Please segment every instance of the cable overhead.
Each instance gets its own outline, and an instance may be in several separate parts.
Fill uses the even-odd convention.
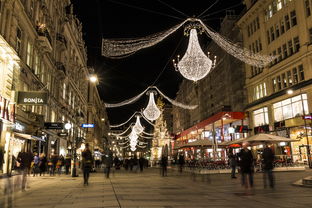
[[[172,15],[170,15],[163,13],[151,10],[136,6],[127,4],[125,3],[120,2],[111,0],[106,0],[112,3],[118,4],[121,5],[128,7],[137,9],[143,11],[152,13],[160,15],[169,17],[180,20],[184,20],[183,19]]]
[[[202,20],[203,18],[211,16],[227,10],[230,9],[237,7],[243,4],[241,3],[237,3],[239,4],[236,4],[232,6],[226,8],[213,12],[201,17]]]
[[[183,15],[183,16],[189,18],[187,17],[191,17],[181,11],[175,8],[167,3],[164,2],[160,0],[157,1],[159,2],[170,8],[175,11]]]
[[[199,15],[198,14],[198,18],[199,18],[210,9],[220,1],[218,0],[217,0],[205,10]]]

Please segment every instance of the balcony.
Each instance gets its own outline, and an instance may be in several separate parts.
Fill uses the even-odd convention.
[[[37,26],[36,29],[38,36],[38,37],[37,41],[40,47],[46,52],[52,52],[53,48],[52,47],[52,39],[50,35],[48,30],[46,28],[44,24],[41,24]]]
[[[64,35],[60,33],[57,33],[56,36],[57,43],[59,47],[63,50],[66,50],[67,48],[67,41]]]

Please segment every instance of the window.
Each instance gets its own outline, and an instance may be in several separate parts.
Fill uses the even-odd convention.
[[[259,52],[259,44],[257,39],[255,44],[256,50],[256,52]]]
[[[303,65],[299,65],[298,67],[299,73],[299,77],[300,81],[304,81],[305,80],[304,71]]]
[[[270,29],[271,39],[271,41],[274,41],[275,39],[274,29],[272,26]]]
[[[26,62],[26,63],[30,68],[32,64],[33,47],[33,45],[29,42],[28,41],[27,47]]]
[[[292,78],[291,71],[287,71],[287,76],[288,86],[292,86],[293,83]]]
[[[260,29],[259,17],[256,18],[257,29]]]
[[[275,78],[272,79],[273,88],[273,92],[276,92],[277,90],[277,83]]]
[[[271,41],[270,40],[270,33],[267,29],[267,39],[269,45]],[[312,32],[312,27],[311,30]]]
[[[293,78],[294,84],[297,84],[298,82],[298,77],[297,68],[295,68],[297,67],[293,68]]]
[[[299,37],[296,37],[293,39],[294,43],[294,50],[295,54],[297,52],[299,52],[300,46],[300,44]]]
[[[309,0],[305,0],[306,15],[307,17],[311,16],[311,9]]]
[[[276,56],[276,50],[274,50],[272,54],[275,58]],[[277,59],[276,57],[273,61],[273,64],[276,64],[277,63]]]
[[[247,28],[248,36],[249,38],[251,34],[250,33],[250,26],[248,24]]]
[[[289,41],[288,42],[288,47],[289,55],[290,57],[293,53],[294,52],[293,47],[292,40],[291,40]]]
[[[266,83],[262,83],[257,85],[254,87],[254,100],[256,100],[261,98],[267,95],[266,88]]]
[[[287,86],[287,82],[286,75],[284,72],[282,75],[283,84],[283,88],[286,88]]]
[[[63,83],[63,91],[62,95],[63,99],[66,99],[66,83]]]
[[[310,41],[310,44],[312,44],[312,28],[309,29],[309,33],[310,39],[309,37]]]
[[[37,76],[40,72],[39,71],[39,58],[37,54],[37,52],[35,52],[34,55],[35,59],[34,57],[34,72]]]
[[[276,37],[277,39],[280,35],[279,25],[277,23],[275,26],[275,31],[276,29],[275,33],[276,31]]]
[[[282,0],[277,0],[277,11],[278,11],[282,9]]]
[[[275,121],[280,121],[302,115],[308,113],[308,109],[307,96],[306,94],[302,94],[297,96],[278,102],[273,104],[274,118]]]
[[[294,10],[290,12],[291,22],[292,27],[296,25],[297,25],[296,12],[295,10]]]
[[[253,111],[254,124],[255,128],[257,126],[261,126],[267,124],[269,124],[268,115],[268,109],[269,108],[266,107]]]
[[[261,51],[262,50],[262,46],[261,39],[259,39],[259,50]]]
[[[287,48],[286,44],[284,44],[282,45],[283,55],[283,59],[287,58],[288,54],[287,53]]]
[[[281,80],[280,76],[277,76],[277,84],[278,90],[281,90],[282,88]]]
[[[285,32],[285,26],[283,18],[280,22],[281,32],[281,34],[284,34]]]
[[[284,18],[285,18],[286,31],[290,29],[290,25],[289,16],[288,14],[287,15],[286,14]]]
[[[20,54],[21,46],[22,36],[22,32],[20,28],[18,27],[17,26],[16,35],[16,45],[15,49],[18,54]]]
[[[278,62],[282,60],[282,51],[280,46],[277,50],[278,56]]]

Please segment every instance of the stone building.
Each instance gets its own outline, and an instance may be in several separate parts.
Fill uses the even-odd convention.
[[[261,132],[275,132],[279,135],[294,138],[299,138],[300,142],[294,142],[290,144],[281,144],[285,154],[289,156],[292,154],[295,161],[307,161],[307,145],[311,144],[311,130],[307,120],[302,119],[304,115],[312,113],[312,16],[312,0],[269,0],[265,1],[245,0],[244,2],[247,8],[247,12],[237,21],[243,36],[244,47],[248,48],[256,53],[276,55],[276,59],[266,67],[261,68],[245,65],[246,71],[247,105],[246,111],[250,114],[250,124],[254,134]]]
[[[88,108],[88,84],[91,71],[87,65],[87,57],[85,45],[82,36],[82,26],[78,19],[73,15],[72,8],[69,0],[0,0],[0,26],[1,54],[0,61],[1,67],[0,71],[1,91],[1,113],[2,117],[1,126],[0,153],[4,155],[4,163],[0,165],[0,170],[4,173],[10,173],[13,158],[21,151],[28,151],[40,153],[61,155],[72,154],[87,138],[87,129],[82,127],[82,123],[87,123],[88,109],[93,114],[97,112]],[[98,118],[107,118],[105,108],[101,105],[101,114]],[[96,133],[96,140],[102,140],[104,133]],[[65,123],[72,124],[68,130],[63,129]],[[99,107],[98,95],[95,106]],[[92,93],[92,97],[97,94]],[[103,127],[101,131],[106,131]],[[20,100],[23,96],[24,101]]]

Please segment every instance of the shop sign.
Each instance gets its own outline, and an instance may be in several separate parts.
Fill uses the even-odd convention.
[[[46,105],[48,100],[48,94],[47,92],[35,91],[18,91],[17,94],[17,104],[24,105]]]
[[[63,129],[64,128],[64,124],[62,123],[47,122],[45,122],[44,125],[45,128],[48,129]]]
[[[81,127],[84,128],[94,128],[95,125],[93,124],[82,124]]]
[[[247,125],[237,125],[235,128],[235,133],[248,133],[249,129]]]
[[[68,135],[68,133],[66,132],[62,132],[58,133],[58,136],[63,137],[67,137]]]
[[[312,120],[312,115],[307,115],[303,116],[303,119],[306,120]]]
[[[7,99],[1,96],[0,97],[0,118],[3,119],[13,122],[14,122],[15,118],[15,104],[9,103],[11,102]]]

